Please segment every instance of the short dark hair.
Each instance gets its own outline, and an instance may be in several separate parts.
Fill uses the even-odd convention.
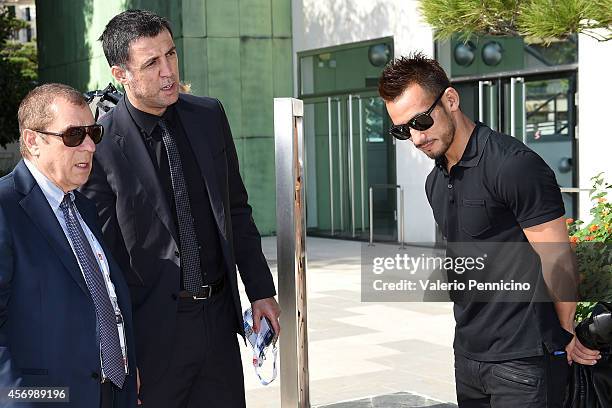
[[[106,26],[102,34],[98,40],[102,42],[103,50],[108,63],[111,67],[115,65],[124,67],[129,60],[129,47],[132,41],[142,37],[155,37],[165,29],[173,36],[170,23],[167,19],[149,11],[145,10],[135,10],[133,9],[122,12],[111,19]]]
[[[418,84],[429,94],[434,98],[438,97],[445,89],[451,86],[450,82],[445,72],[436,60],[428,58],[422,52],[416,52],[404,57],[400,57],[395,59],[388,64],[383,71],[379,79],[378,89],[381,97],[388,102],[393,101],[403,94],[407,87],[414,84]]]
[[[39,86],[30,91],[23,99],[20,104],[18,110],[18,121],[20,133],[20,151],[23,157],[28,158],[29,154],[23,139],[23,130],[27,129],[36,130],[44,130],[55,118],[52,108],[54,102],[59,98],[63,99],[73,105],[85,107],[89,108],[86,100],[82,93],[67,85],[58,83],[47,83]]]

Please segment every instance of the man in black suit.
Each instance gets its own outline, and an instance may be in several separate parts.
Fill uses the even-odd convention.
[[[272,277],[261,249],[261,239],[253,220],[246,191],[239,172],[237,156],[227,119],[219,100],[179,94],[178,59],[170,25],[166,19],[147,11],[130,10],[113,17],[100,37],[113,77],[125,87],[125,95],[111,112],[101,119],[106,136],[95,154],[92,175],[82,191],[97,203],[105,237],[125,273],[133,301],[141,402],[146,407],[245,407],[244,384],[236,333],[244,334],[236,271],[237,265],[257,321],[266,316],[278,334],[280,329],[278,319],[280,312]]]

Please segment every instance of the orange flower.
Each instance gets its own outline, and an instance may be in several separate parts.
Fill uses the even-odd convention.
[[[598,200],[599,203],[603,203],[607,202],[607,199],[604,197],[600,197]]]
[[[566,224],[570,224],[574,222],[574,219],[572,218],[567,218],[566,220]]]
[[[591,241],[595,238],[591,235],[587,236],[585,238],[586,241]]]
[[[570,238],[570,242],[573,243],[577,243],[579,239],[578,237],[574,235],[575,236],[571,236]]]
[[[595,224],[589,227],[589,231],[592,232],[594,232],[598,230],[599,226]]]

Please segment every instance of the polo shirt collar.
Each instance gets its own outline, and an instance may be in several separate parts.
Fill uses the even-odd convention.
[[[477,166],[483,153],[487,141],[490,135],[490,129],[480,122],[476,122],[476,125],[469,139],[463,154],[456,166],[467,167],[473,167]],[[446,157],[443,155],[435,160],[436,167],[446,168]]]

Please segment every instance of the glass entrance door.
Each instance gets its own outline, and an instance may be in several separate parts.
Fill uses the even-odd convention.
[[[559,187],[576,187],[577,177],[575,127],[577,123],[575,106],[576,78],[574,73],[545,77],[541,76],[517,77],[453,84],[460,93],[462,110],[469,116],[486,124],[494,129],[513,136],[519,139],[542,157],[555,173]],[[577,211],[575,194],[563,193],[563,198],[566,210],[566,216],[575,218]]]
[[[306,99],[304,107],[304,128],[306,144],[307,220],[310,234],[365,240],[369,237],[370,214],[369,187],[373,184],[394,184],[395,180],[394,143],[386,136],[389,125],[383,101],[374,93],[341,94],[322,98]],[[396,196],[395,191],[377,191],[373,194],[375,240],[397,239],[396,216],[395,212]]]

